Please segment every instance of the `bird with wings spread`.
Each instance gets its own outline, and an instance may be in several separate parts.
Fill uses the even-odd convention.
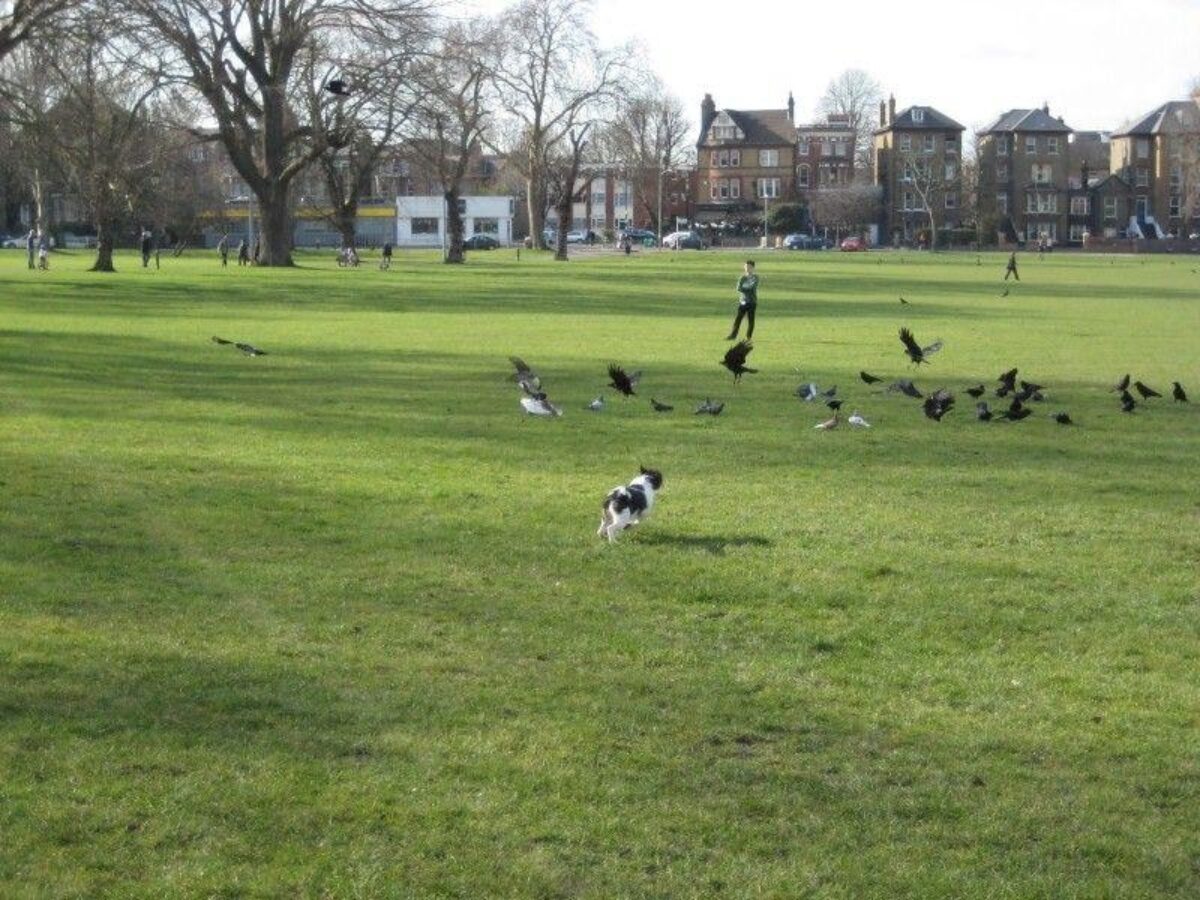
[[[640,370],[629,375],[620,365],[613,363],[608,366],[607,370],[610,380],[610,386],[624,396],[636,396],[636,388],[641,376]]]
[[[904,346],[906,354],[914,364],[929,363],[928,357],[936,353],[942,349],[944,343],[940,339],[925,347],[917,343],[910,329],[903,327],[899,330],[899,338]]]
[[[753,349],[753,344],[748,340],[742,340],[730,348],[725,354],[721,364],[733,374],[735,383],[740,382],[742,375],[748,373],[757,373],[757,369],[751,368],[746,365],[747,357]]]

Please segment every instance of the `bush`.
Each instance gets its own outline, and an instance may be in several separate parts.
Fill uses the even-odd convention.
[[[768,214],[768,222],[770,229],[773,233],[791,233],[806,230],[809,225],[809,217],[807,208],[803,205],[791,203],[785,203],[772,206]]]

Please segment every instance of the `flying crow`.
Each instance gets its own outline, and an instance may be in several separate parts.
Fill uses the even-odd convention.
[[[514,379],[522,389],[530,396],[534,395],[541,389],[541,378],[520,358],[511,355],[509,359],[515,370]]]
[[[660,413],[669,412],[673,411],[674,407],[668,404],[662,403],[651,397],[651,403],[654,410]]]
[[[339,96],[350,96],[350,90],[345,81],[340,79],[336,79],[328,81],[324,88],[330,93]]]
[[[906,300],[903,296],[899,296],[899,302],[903,305],[909,305],[909,301]]]
[[[1110,388],[1110,392],[1126,392],[1130,384],[1131,375],[1127,373],[1115,384]]]
[[[1159,398],[1163,395],[1152,388],[1140,381],[1134,381],[1134,388],[1143,399],[1148,399],[1154,397]]]
[[[642,373],[636,372],[632,375],[627,374],[624,369],[614,363],[608,366],[608,372],[611,387],[626,396],[636,396],[635,389]]]
[[[912,381],[907,379],[903,379],[892,383],[887,389],[890,392],[899,392],[911,398],[920,399],[924,396],[916,387]]]
[[[211,341],[219,345],[230,345],[234,343],[229,340],[224,339],[217,336],[212,336]]]
[[[1186,394],[1179,381],[1174,381],[1173,386],[1172,395],[1175,402],[1189,402]]]
[[[996,392],[996,396],[1003,397],[1010,393],[1015,391],[1016,377],[1018,373],[1018,369],[1014,368],[1000,375],[997,379],[1000,385]]]
[[[742,340],[730,348],[725,354],[721,364],[733,374],[735,383],[739,382],[744,373],[757,373],[758,370],[745,366],[748,355],[753,349],[752,343],[748,340]]]
[[[899,338],[905,348],[905,352],[914,364],[918,365],[924,362],[928,362],[925,358],[925,353],[923,349],[916,341],[911,331],[906,327],[902,327],[899,331]]]
[[[868,385],[880,382],[881,380],[883,380],[864,371],[860,371],[860,379]]]
[[[939,422],[945,414],[953,408],[955,401],[954,395],[942,387],[924,399],[923,407],[925,416]]]

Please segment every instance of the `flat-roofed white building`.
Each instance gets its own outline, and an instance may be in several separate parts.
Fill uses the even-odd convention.
[[[426,196],[401,196],[396,199],[396,247],[442,247],[446,237],[446,201],[442,196],[430,195]],[[514,201],[508,196],[469,196],[458,199],[464,222],[463,237],[468,238],[475,234],[483,234],[493,237],[503,246],[511,245],[514,208]]]

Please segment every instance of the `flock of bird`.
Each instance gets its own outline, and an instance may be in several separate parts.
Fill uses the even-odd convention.
[[[975,419],[980,422],[1004,421],[1019,422],[1034,414],[1030,404],[1045,402],[1046,385],[1018,378],[1019,368],[1013,368],[998,376],[994,397],[1008,401],[1004,409],[992,409],[983,397],[989,391],[982,382],[963,391],[975,401]],[[521,390],[520,406],[529,416],[558,417],[563,414],[562,407],[551,402],[543,388],[542,379],[522,358],[509,357],[515,370],[514,379]],[[927,418],[939,422],[955,408],[956,394],[943,386],[926,395],[910,379],[904,378],[888,384],[884,390],[922,401],[922,411]],[[827,432],[840,426],[842,402],[836,385],[824,391],[812,381],[796,387],[795,396],[805,402],[822,401],[834,415],[812,427]],[[927,345],[919,343],[909,328],[901,327],[898,334],[905,356],[916,367],[930,363],[930,358],[944,349],[941,338]],[[746,365],[754,344],[748,340],[742,340],[730,347],[719,363],[733,375],[736,386],[745,374],[754,374],[759,371]],[[629,372],[615,362],[607,367],[608,386],[626,398],[635,397],[642,377],[642,371]],[[1110,389],[1120,394],[1121,409],[1130,414],[1139,404],[1129,391],[1132,376],[1127,374]],[[726,405],[707,397],[694,409],[697,415],[720,415]],[[1144,402],[1164,395],[1139,380],[1131,384]],[[855,409],[845,421],[853,428],[870,428],[871,424]],[[1050,414],[1050,418],[1064,427],[1075,424],[1068,412],[1060,410]],[[584,407],[590,412],[602,412],[606,407],[602,392]],[[671,413],[675,406],[650,397],[651,408],[658,413]],[[1173,383],[1172,396],[1175,402],[1188,402],[1188,396],[1178,381]],[[869,386],[882,383],[884,379],[861,370],[860,379]]]

